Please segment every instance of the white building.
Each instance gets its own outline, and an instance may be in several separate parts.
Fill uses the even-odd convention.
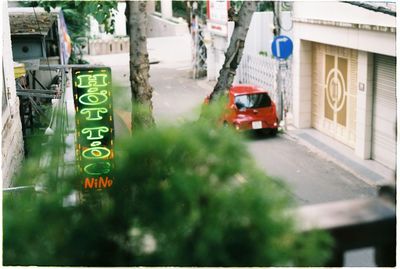
[[[115,23],[114,28],[115,30],[113,34],[106,33],[104,25],[100,25],[93,17],[90,17],[89,46],[87,53],[91,55],[95,55],[119,53],[129,53],[129,29],[127,29],[127,24],[125,12],[127,6],[125,1],[118,1],[117,5],[117,9],[113,11]],[[174,18],[172,12],[172,0],[161,0],[161,13],[155,11],[155,0],[149,0],[146,5],[147,15],[147,38],[186,35],[189,33],[187,23],[181,18]]]
[[[293,32],[294,36],[293,67],[293,114],[295,126],[299,128],[313,128],[339,141],[353,149],[355,154],[364,159],[373,159],[394,171],[396,167],[396,142],[397,138],[396,93],[396,17],[392,14],[386,14],[363,7],[354,5],[361,2],[346,3],[337,1],[301,2],[293,1]],[[395,3],[386,4],[381,2],[381,6],[389,10],[395,11]],[[366,2],[369,6],[373,7],[371,2]]]

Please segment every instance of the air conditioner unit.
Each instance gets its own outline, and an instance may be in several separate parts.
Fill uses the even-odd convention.
[[[45,36],[38,34],[19,34],[11,36],[13,57],[14,61],[28,60],[46,58],[45,41]]]

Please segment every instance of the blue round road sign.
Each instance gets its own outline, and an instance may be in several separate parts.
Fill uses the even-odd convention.
[[[286,59],[292,54],[293,48],[293,44],[292,40],[288,37],[284,35],[280,35],[280,36],[275,37],[272,43],[271,47],[272,53],[276,58],[281,59]]]

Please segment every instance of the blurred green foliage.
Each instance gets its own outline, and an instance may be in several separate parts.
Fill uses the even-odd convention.
[[[187,18],[187,9],[188,11],[187,5],[187,1],[186,1],[180,0],[182,1],[172,1],[173,16],[176,17],[181,17],[185,19]]]
[[[51,8],[61,8],[64,14],[70,36],[73,41],[80,37],[85,36],[89,28],[89,15],[93,16],[99,24],[104,24],[106,32],[113,33],[115,24],[114,12],[117,8],[117,0],[107,1],[65,1],[56,0],[58,1],[41,0],[39,1],[23,1],[20,3],[24,6],[37,7],[37,6],[42,7],[49,12]]]
[[[300,236],[296,231],[296,221],[288,212],[294,205],[281,185],[258,169],[247,150],[242,137],[230,128],[218,128],[215,123],[217,108],[211,105],[204,109],[202,120],[183,124],[177,127],[146,128],[135,130],[133,136],[117,142],[115,181],[111,189],[89,193],[83,196],[85,201],[74,206],[63,205],[63,199],[77,188],[77,177],[61,178],[54,176],[44,177],[47,193],[36,195],[5,195],[3,203],[3,261],[5,265],[78,266],[296,266],[321,266],[329,256],[330,239],[326,234],[318,232]],[[21,177],[36,177],[35,167],[28,164]],[[208,115],[214,115],[214,120],[207,120]]]
[[[161,12],[161,0],[156,0],[155,3],[155,11],[157,12]]]
[[[269,11],[273,11],[273,4],[274,6],[273,1],[259,1],[257,9],[258,12]]]

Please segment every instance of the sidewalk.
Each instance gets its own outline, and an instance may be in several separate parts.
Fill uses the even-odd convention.
[[[286,137],[306,146],[309,150],[318,154],[322,157],[335,163],[372,186],[378,186],[388,184],[394,184],[395,180],[395,172],[388,168],[373,160],[364,160],[356,156],[353,149],[312,128],[302,129],[296,129],[293,125],[289,125],[287,130],[284,134]]]

